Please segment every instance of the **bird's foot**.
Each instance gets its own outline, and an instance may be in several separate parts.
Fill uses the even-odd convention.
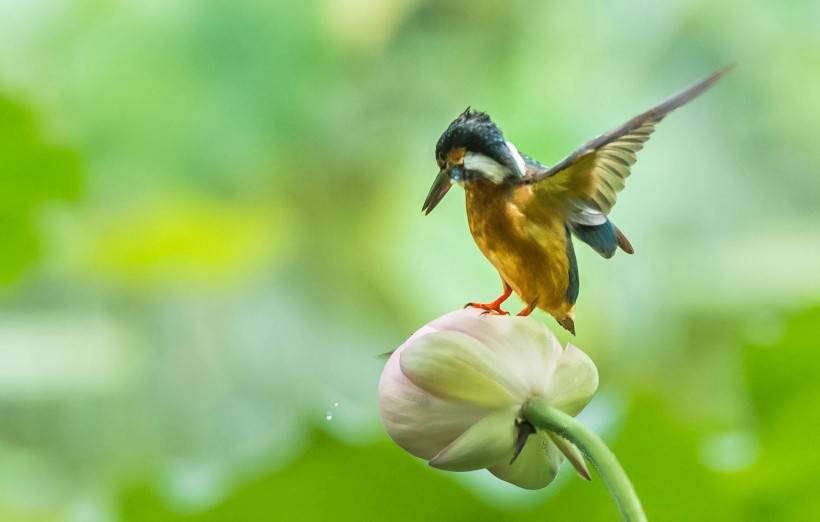
[[[509,315],[509,313],[501,308],[501,305],[508,299],[512,292],[512,289],[506,281],[503,281],[503,293],[495,300],[489,303],[483,303],[469,302],[463,307],[466,308],[470,307],[477,308],[484,310],[483,314],[502,315]]]
[[[490,303],[482,303],[470,302],[465,305],[464,308],[477,308],[483,310],[482,315],[488,314],[495,315],[509,315],[509,312],[501,308],[501,302],[494,301]]]

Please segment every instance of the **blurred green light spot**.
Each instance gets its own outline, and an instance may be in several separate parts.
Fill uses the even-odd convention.
[[[738,471],[748,467],[754,463],[757,458],[759,450],[757,440],[754,434],[746,431],[732,431],[708,436],[702,441],[700,455],[705,466],[716,471],[727,472]]]

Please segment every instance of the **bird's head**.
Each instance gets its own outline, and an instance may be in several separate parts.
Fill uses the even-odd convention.
[[[511,177],[523,176],[525,167],[521,156],[513,145],[505,140],[503,134],[486,113],[472,110],[469,107],[451,123],[438,140],[435,151],[439,172],[423,205],[423,213],[429,214],[451,187],[453,183],[469,183],[479,180],[487,180],[497,185]]]

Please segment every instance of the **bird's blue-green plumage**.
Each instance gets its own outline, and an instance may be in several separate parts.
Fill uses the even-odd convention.
[[[574,236],[588,245],[605,258],[611,258],[614,254],[618,245],[616,228],[612,222],[607,219],[602,225],[593,225],[573,224],[571,229]]]
[[[566,292],[567,301],[572,304],[575,304],[579,295],[580,283],[577,260],[575,255],[574,248],[571,238],[569,229],[568,228],[566,238],[566,254],[569,262],[568,279],[568,284]]]

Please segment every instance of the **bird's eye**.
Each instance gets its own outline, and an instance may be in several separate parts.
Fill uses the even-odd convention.
[[[437,153],[436,156],[436,161],[440,168],[444,168],[445,164],[445,159],[443,154],[441,153]]]

